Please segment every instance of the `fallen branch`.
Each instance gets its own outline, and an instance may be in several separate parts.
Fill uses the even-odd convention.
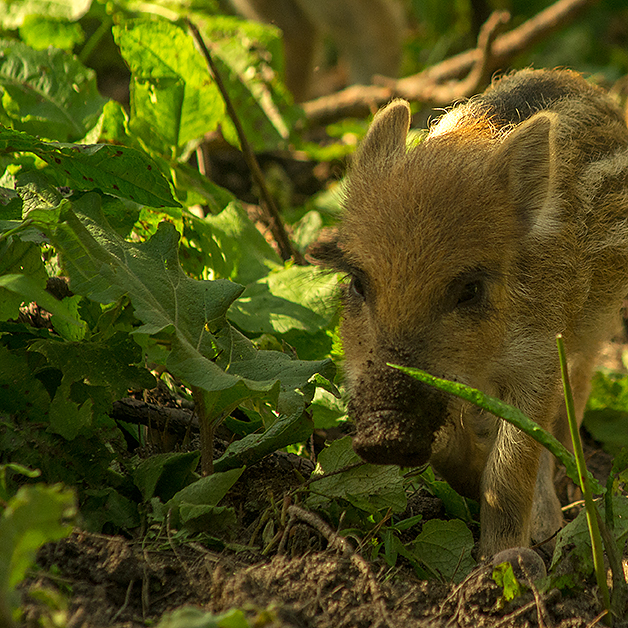
[[[511,31],[500,35],[491,40],[500,25],[495,23],[497,19],[494,13],[481,30],[477,47],[448,59],[415,75],[397,80],[380,78],[377,85],[355,85],[333,94],[303,104],[307,119],[313,125],[322,125],[339,118],[350,116],[363,117],[395,97],[401,97],[435,106],[446,106],[456,99],[472,95],[487,83],[492,73],[499,69],[505,69],[514,58],[555,32],[573,22],[582,11],[600,0],[559,0]],[[478,81],[474,73],[482,75]],[[454,81],[449,85],[443,85],[448,81]],[[466,75],[467,79],[456,80]]]
[[[190,410],[156,405],[132,398],[125,398],[114,402],[112,410],[109,414],[112,419],[129,423],[138,424],[164,429],[183,435],[191,429],[198,431],[199,427],[197,419]]]

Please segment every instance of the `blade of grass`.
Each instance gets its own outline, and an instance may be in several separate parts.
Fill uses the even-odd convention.
[[[598,523],[599,515],[594,502],[585,462],[583,449],[579,433],[579,428],[575,413],[572,391],[569,380],[567,361],[562,335],[558,333],[556,340],[558,349],[568,422],[580,481],[579,483],[584,496],[586,516],[591,540],[594,566],[598,585],[604,606],[608,611],[603,621],[610,626],[612,621],[610,597],[606,580],[606,571],[604,565],[602,542]],[[612,551],[610,547],[606,547],[608,551]]]
[[[459,383],[437,378],[426,372],[419,369],[389,364],[387,365],[398,369],[418,380],[470,402],[487,411],[506,420],[539,442],[558,458],[565,467],[567,475],[575,482],[579,484],[579,475],[574,456],[555,437],[544,430],[535,422],[518,409],[498,399],[485,394],[478,390]],[[604,494],[604,490],[590,473],[586,471],[591,488],[597,494]]]

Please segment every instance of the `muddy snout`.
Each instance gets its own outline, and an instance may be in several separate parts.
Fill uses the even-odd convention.
[[[444,394],[397,371],[362,386],[362,392],[356,391],[350,404],[350,413],[356,422],[356,432],[353,438],[353,447],[356,453],[367,462],[374,464],[392,464],[411,467],[423,465],[429,461],[436,433],[446,420],[447,399]]]

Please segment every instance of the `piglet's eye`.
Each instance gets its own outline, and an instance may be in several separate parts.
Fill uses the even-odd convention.
[[[457,307],[462,306],[470,306],[476,304],[481,299],[482,293],[482,282],[478,280],[467,283],[462,287],[458,296]]]
[[[358,297],[363,300],[365,299],[365,293],[363,281],[358,276],[352,275],[350,283],[350,290],[353,295]]]

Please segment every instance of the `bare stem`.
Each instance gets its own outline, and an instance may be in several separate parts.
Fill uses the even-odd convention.
[[[211,54],[204,41],[196,25],[186,18],[186,22],[191,31],[193,37],[205,59],[209,70],[222,96],[229,116],[235,127],[244,157],[252,176],[260,191],[262,201],[261,206],[266,215],[268,225],[284,260],[294,259],[296,263],[305,264],[303,257],[292,245],[287,234],[275,202],[267,187],[265,179],[254,153],[247,139],[238,115]]]

